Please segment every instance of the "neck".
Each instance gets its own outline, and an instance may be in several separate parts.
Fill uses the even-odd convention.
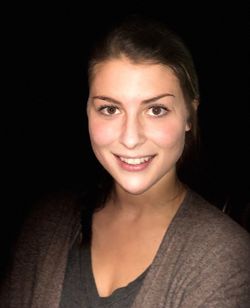
[[[171,215],[174,212],[176,212],[183,198],[185,193],[185,189],[183,184],[179,180],[176,176],[169,179],[165,180],[143,193],[138,195],[134,195],[126,191],[120,186],[116,184],[111,196],[110,203],[112,207],[116,209],[119,213],[131,217],[137,217],[145,215],[149,215],[161,213],[163,212]]]

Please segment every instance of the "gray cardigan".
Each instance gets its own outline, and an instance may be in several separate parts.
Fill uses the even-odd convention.
[[[228,307],[232,308],[241,307],[245,308],[250,307],[250,234],[235,222],[197,194],[189,190],[184,201],[167,231],[156,256],[144,280],[143,285],[138,294],[132,308],[164,308]],[[74,197],[68,196],[62,199],[58,197],[43,203],[36,207],[25,223],[16,247],[12,267],[0,293],[0,308],[58,308],[59,306],[67,260],[67,255],[72,244],[80,231],[80,212],[78,203]]]

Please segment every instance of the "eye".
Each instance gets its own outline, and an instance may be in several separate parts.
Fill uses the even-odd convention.
[[[105,106],[101,106],[98,108],[98,112],[99,110],[102,114],[110,116],[108,115],[114,115],[120,113],[118,108],[116,106],[110,105],[103,105]]]
[[[156,105],[158,106],[153,106],[149,108],[148,114],[152,116],[159,117],[164,115],[168,113],[168,111],[169,111],[167,107],[163,106],[160,106]]]

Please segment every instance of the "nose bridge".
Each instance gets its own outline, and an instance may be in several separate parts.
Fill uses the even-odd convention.
[[[145,140],[145,134],[143,122],[140,116],[136,113],[132,113],[130,114],[126,114],[123,125],[121,136],[121,143],[124,145],[128,148],[134,148],[139,145],[142,144]]]

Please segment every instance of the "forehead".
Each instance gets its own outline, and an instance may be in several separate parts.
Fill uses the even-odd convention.
[[[100,63],[95,66],[92,75],[90,83],[90,91],[111,91],[115,93],[122,91],[139,91],[143,88],[144,94],[147,90],[151,95],[151,92],[172,91],[181,91],[180,84],[178,79],[170,67],[162,64],[155,64],[147,62],[135,63],[124,57],[117,59],[111,59]]]

